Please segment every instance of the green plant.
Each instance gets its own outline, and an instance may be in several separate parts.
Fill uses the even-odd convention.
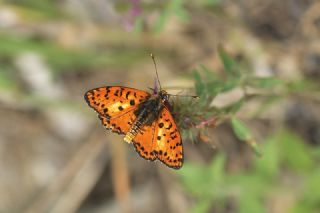
[[[283,87],[284,83],[275,77],[256,77],[246,69],[239,63],[229,56],[225,50],[220,46],[218,50],[220,58],[224,68],[220,73],[213,71],[202,65],[193,72],[194,76],[195,84],[194,88],[195,92],[199,97],[198,101],[192,100],[180,99],[174,103],[175,111],[179,112],[178,123],[181,128],[187,130],[186,133],[187,138],[194,141],[200,135],[205,134],[207,128],[214,127],[223,122],[231,122],[234,132],[238,139],[245,142],[251,146],[257,155],[260,155],[256,142],[248,127],[236,117],[236,113],[240,110],[244,103],[245,103],[256,97],[260,97],[259,94],[250,94],[247,92],[248,88],[253,88],[261,90],[268,90],[270,97],[266,97],[266,100],[270,100],[278,95],[273,95],[273,91],[279,87]],[[241,90],[243,95],[241,95],[233,102],[225,106],[219,107],[212,104],[217,96],[233,90]]]
[[[183,185],[188,194],[192,196],[197,200],[191,212],[207,212],[211,209],[226,210],[228,202],[233,202],[238,210],[237,212],[267,212],[268,206],[268,202],[274,199],[278,199],[290,197],[292,201],[282,208],[284,212],[320,212],[320,184],[319,179],[320,171],[316,162],[319,161],[319,156],[315,155],[311,150],[312,148],[306,145],[302,139],[288,130],[281,130],[266,139],[263,143],[264,156],[254,160],[252,168],[246,171],[241,171],[237,173],[228,173],[225,168],[226,164],[226,157],[222,154],[217,155],[210,164],[206,166],[187,163],[184,168],[180,173]]]
[[[230,57],[223,48],[219,46],[219,55],[224,68],[221,73],[210,70],[203,66],[194,71],[195,91],[199,97],[199,101],[181,100],[176,101],[176,109],[181,116],[178,116],[179,125],[184,129],[186,137],[194,141],[199,141],[199,135],[204,134],[209,129],[223,122],[229,122],[237,138],[247,143],[260,158],[254,158],[252,167],[247,171],[242,171],[236,174],[226,172],[226,156],[219,154],[208,166],[186,163],[181,173],[182,182],[187,192],[197,200],[191,212],[209,212],[212,208],[219,212],[225,210],[231,201],[239,212],[268,212],[268,203],[277,196],[292,196],[292,202],[283,208],[287,212],[318,212],[320,208],[320,199],[318,178],[320,173],[315,162],[320,161],[319,148],[312,149],[298,136],[287,130],[280,130],[267,139],[262,143],[263,157],[260,152],[252,132],[239,117],[237,113],[245,104],[254,99],[260,99],[261,107],[252,114],[246,115],[247,119],[258,115],[264,111],[270,106],[278,101],[296,94],[303,95],[307,92],[311,94],[318,90],[319,86],[311,80],[302,79],[294,82],[285,81],[272,77],[256,77],[250,71]],[[243,96],[226,106],[217,107],[212,104],[216,97],[235,89],[242,90]],[[254,89],[255,93],[248,93],[249,88]],[[295,183],[296,188],[289,184]]]

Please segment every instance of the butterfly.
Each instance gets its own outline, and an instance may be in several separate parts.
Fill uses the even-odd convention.
[[[174,118],[170,110],[171,108],[169,101],[170,94],[161,88],[160,82],[158,77],[160,89],[155,88],[152,93],[132,88],[121,86],[106,86],[90,90],[85,93],[84,97],[89,106],[97,112],[98,116],[102,123],[107,129],[119,134],[125,135],[124,140],[128,143],[133,145],[137,153],[143,158],[152,161],[159,160],[167,166],[171,168],[178,169],[182,167],[184,161],[182,139]]]

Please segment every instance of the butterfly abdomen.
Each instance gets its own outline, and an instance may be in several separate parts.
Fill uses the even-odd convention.
[[[131,143],[133,139],[139,132],[141,127],[141,124],[137,119],[133,124],[132,126],[125,136],[124,141],[128,143]]]

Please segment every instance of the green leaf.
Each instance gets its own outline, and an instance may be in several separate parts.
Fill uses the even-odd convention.
[[[189,20],[190,18],[190,17],[187,11],[183,9],[179,9],[177,10],[176,10],[174,14],[179,18],[181,19],[179,20],[185,21],[185,22]]]
[[[170,14],[171,13],[167,10],[164,10],[161,14],[157,21],[156,22],[154,26],[154,31],[158,33],[160,33],[164,26]]]
[[[196,70],[194,70],[193,75],[194,73],[195,85],[196,94],[198,95],[202,94],[204,92],[205,86],[202,80],[200,73]]]
[[[262,200],[258,199],[260,198],[255,196],[250,196],[250,194],[245,193],[244,195],[240,197],[238,202],[239,206],[239,211],[240,213],[255,212],[263,213],[266,212],[265,208],[263,204]]]
[[[178,172],[182,175],[182,181],[187,191],[196,196],[201,196],[199,197],[205,196],[209,196],[213,193],[211,188],[208,188],[208,185],[213,186],[214,186],[214,183],[209,172],[208,173],[207,167],[200,165],[192,164],[188,163],[190,164],[185,164],[182,170]]]
[[[294,203],[297,205],[293,205],[295,206],[291,209],[290,210],[289,212],[292,213],[304,213],[308,212],[309,213],[309,212],[314,213],[319,212],[319,208],[315,208],[312,206],[307,205],[304,203]]]
[[[238,139],[239,139],[247,143],[253,150],[257,156],[261,157],[262,155],[256,142],[253,137],[249,128],[239,120],[235,118],[232,118],[232,127],[234,132]]]
[[[255,77],[251,79],[249,79],[248,84],[251,86],[261,88],[268,88],[277,86],[283,84],[283,81],[274,77]]]
[[[210,93],[210,91],[215,95],[221,93],[230,91],[234,89],[239,86],[240,82],[240,79],[235,78],[225,81],[215,81],[208,83],[208,89]]]
[[[319,145],[316,149],[312,149],[311,152],[313,157],[314,156],[316,158],[320,159],[320,148]]]
[[[263,148],[264,152],[264,156],[261,158],[256,160],[254,164],[254,168],[257,173],[258,174],[265,178],[275,178],[278,173],[279,173],[280,169],[280,158],[281,154],[279,148],[278,141],[276,136],[273,136],[269,138],[262,144],[264,144]]]
[[[169,7],[173,10],[181,9],[183,6],[183,0],[174,0],[169,3],[171,3]]]
[[[192,73],[194,73],[195,85],[196,94],[201,97],[201,95],[203,95],[205,93],[206,87],[199,72],[196,70]]]
[[[320,202],[320,182],[319,184],[320,176],[320,170],[318,167],[317,169],[312,171],[311,173],[307,178],[306,184],[305,185],[305,189],[304,191],[305,195],[304,195],[309,205],[318,205]]]
[[[12,76],[8,73],[10,73],[9,70],[6,69],[8,68],[0,67],[0,89],[8,90],[12,90],[16,88],[17,88],[17,84],[12,78]]]
[[[217,6],[220,2],[222,0],[207,0],[205,1],[207,6]]]
[[[206,67],[202,65],[200,68],[196,78],[197,81],[200,82],[200,77],[204,88],[206,88],[207,96],[212,98],[219,94],[220,93],[229,91],[239,86],[240,84],[240,78],[233,78],[225,80],[219,78],[214,72],[210,70]],[[204,78],[201,77],[200,73],[203,74]]]
[[[237,63],[230,57],[221,45],[218,48],[219,55],[221,60],[223,63],[225,72],[229,75],[233,76],[237,76],[239,75],[238,70],[236,70]]]
[[[191,213],[207,213],[209,211],[212,204],[212,202],[208,199],[200,199],[191,210]]]
[[[231,123],[232,121],[232,127],[234,132],[238,139],[242,140],[243,141],[247,141],[252,139],[252,137],[250,129],[243,123],[239,120],[236,118],[232,118]]]
[[[279,144],[281,147],[281,151],[283,154],[283,160],[286,164],[288,166],[292,169],[298,172],[306,171],[311,169],[316,166],[315,165],[314,161],[312,160],[311,151],[306,145],[303,140],[291,132],[285,131],[279,134]]]
[[[220,184],[224,179],[224,173],[226,161],[226,157],[223,155],[218,155],[212,162],[209,168],[208,168],[210,172],[211,176],[211,179],[214,180],[215,184]]]
[[[286,86],[290,93],[302,92],[306,92],[306,93],[313,90],[319,90],[319,83],[316,81],[314,82],[310,80],[302,79],[301,80],[291,81],[293,82],[288,82]]]
[[[245,100],[245,98],[241,98],[241,99],[229,105],[222,108],[221,111],[225,112],[227,114],[234,114],[240,110]]]
[[[199,68],[201,73],[203,74],[205,79],[209,82],[214,81],[221,81],[221,80],[217,74],[212,70],[208,69],[205,65],[201,64]]]
[[[183,184],[188,191],[194,195],[202,197],[204,196],[208,196],[212,197],[216,196],[220,197],[225,196],[218,193],[224,183],[225,179],[225,175],[224,170],[226,158],[222,155],[219,155],[215,158],[214,158],[210,166],[206,166],[186,163],[181,171],[178,172],[181,174]]]

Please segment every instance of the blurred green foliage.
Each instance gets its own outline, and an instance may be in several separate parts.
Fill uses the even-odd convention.
[[[213,8],[217,6],[221,3],[221,0],[209,0],[193,1],[174,0],[170,1],[166,1],[158,2],[156,4],[152,3],[153,6],[149,5],[151,4],[141,3],[143,10],[148,11],[151,9],[150,8],[160,11],[160,14],[157,20],[153,26],[152,30],[157,33],[161,32],[171,17],[177,17],[180,21],[185,22],[186,22],[190,20],[190,15],[187,9],[187,5],[191,4],[197,7],[201,7],[207,9]],[[140,16],[136,18],[135,22],[135,31],[140,33],[141,31],[142,33],[143,25],[143,16]]]
[[[269,206],[271,199],[283,199],[292,198],[292,202],[282,208],[284,212],[320,212],[320,184],[319,180],[320,174],[320,170],[317,165],[320,159],[311,149],[319,151],[320,147],[312,148],[307,146],[305,142],[292,132],[285,130],[281,130],[268,137],[263,143],[262,148],[264,152],[263,158],[255,159],[251,168],[247,171],[231,172],[225,172],[227,165],[226,157],[222,153],[216,156],[208,166],[198,165],[188,162],[180,173],[183,185],[188,194],[197,200],[191,212],[197,213],[208,212],[212,209],[218,211],[227,209],[231,201],[240,212],[247,213],[249,208],[251,212],[265,212],[273,206]]]
[[[43,97],[35,97],[27,95],[21,85],[17,73],[17,69],[15,64],[18,57],[23,54],[31,52],[40,55],[48,65],[50,71],[52,71],[52,76],[56,77],[66,72],[75,72],[101,70],[101,71],[105,70],[105,67],[114,67],[112,68],[129,66],[134,63],[142,59],[147,57],[143,49],[139,49],[135,51],[128,51],[124,52],[116,49],[114,50],[101,50],[93,48],[91,49],[86,48],[82,49],[68,48],[51,41],[39,38],[19,36],[6,33],[2,33],[0,36],[0,58],[2,62],[0,65],[0,89],[11,94],[13,93],[25,96],[25,98],[40,106],[47,103],[54,104],[54,99],[50,100],[43,100]],[[65,101],[57,100],[55,101],[61,105],[68,105],[71,103],[65,103]]]
[[[30,20],[38,21],[43,20],[41,21],[52,19],[65,19],[67,16],[63,9],[59,7],[59,2],[57,1],[43,0],[39,1],[35,0],[5,0],[1,2],[0,1],[0,5],[1,3],[5,5],[11,5],[13,9],[14,9],[19,12],[19,14],[23,16],[25,19]]]
[[[188,107],[193,109],[188,112],[193,116],[192,111],[200,115],[193,126],[198,128],[200,123],[214,117],[222,122],[229,121],[236,137],[250,145],[257,155],[261,156],[260,148],[264,152],[262,158],[254,158],[251,167],[248,171],[240,171],[236,173],[226,172],[227,165],[226,156],[220,154],[214,158],[209,165],[198,165],[187,162],[181,172],[181,178],[186,191],[197,200],[191,212],[210,212],[214,210],[222,213],[232,206],[240,212],[269,212],[275,199],[285,199],[292,198],[292,202],[282,208],[284,212],[320,212],[320,198],[319,194],[320,182],[316,181],[320,173],[317,163],[320,158],[319,154],[320,148],[312,148],[298,136],[286,129],[280,130],[261,143],[263,147],[259,148],[251,131],[236,115],[243,105],[255,97],[262,100],[261,106],[258,110],[260,114],[273,104],[295,94],[316,91],[320,88],[314,82],[304,79],[297,81],[286,82],[275,77],[256,77],[234,59],[220,46],[218,50],[224,68],[222,72],[208,70],[204,65],[194,71],[195,88],[196,94],[200,97],[198,103],[193,105],[187,103]],[[215,107],[211,104],[218,95],[237,88],[243,89],[244,96],[227,106],[219,108]],[[189,138],[197,137],[207,125],[203,125],[198,131],[192,130],[187,130]],[[247,88],[254,88],[259,93],[253,94],[247,93]]]
[[[12,91],[16,89],[17,85],[13,77],[9,74],[12,73],[12,72],[10,67],[4,65],[0,65],[0,88],[1,90]]]
[[[223,68],[220,72],[209,70],[206,66],[202,65],[193,72],[195,84],[194,87],[195,93],[199,96],[199,100],[190,102],[181,100],[175,102],[175,111],[179,111],[178,122],[179,126],[183,129],[187,129],[187,133],[184,134],[191,140],[194,142],[199,135],[205,134],[206,128],[211,126],[215,126],[223,122],[230,121],[234,132],[238,139],[245,142],[252,147],[252,148],[257,155],[261,155],[255,140],[248,127],[242,122],[235,117],[236,114],[247,101],[260,96],[259,94],[247,94],[247,88],[253,88],[257,90],[267,90],[270,95],[265,97],[266,101],[274,100],[280,94],[274,94],[273,91],[282,87],[286,87],[284,83],[275,77],[256,77],[247,70],[249,70],[236,61],[224,50],[222,46],[219,46],[218,51]],[[229,104],[222,107],[218,107],[212,104],[217,96],[233,90],[241,90],[244,94]],[[264,107],[267,105],[263,105],[260,107]]]
[[[93,49],[75,49],[64,47],[54,42],[33,38],[24,37],[7,34],[2,34],[0,37],[0,57],[9,59],[9,60],[13,59],[20,54],[31,51],[39,54],[49,63],[54,72],[61,72],[79,70],[77,71],[85,70],[89,70],[101,68],[108,66],[122,66],[129,65],[146,56],[145,52],[142,50],[138,50],[134,52],[126,52],[115,50],[110,51]]]
[[[154,31],[156,32],[160,32],[163,28],[167,22],[168,18],[173,15],[177,17],[181,20],[184,21],[188,21],[189,19],[189,15],[187,11],[184,6],[184,1],[182,0],[172,0],[174,1],[169,1],[166,6],[162,9],[160,16],[154,26]]]
[[[190,140],[196,141],[199,136],[205,134],[207,128],[214,127],[224,122],[230,122],[233,130],[238,139],[247,143],[259,157],[261,153],[258,147],[254,137],[249,128],[242,122],[236,116],[242,106],[254,99],[259,99],[260,105],[251,115],[253,118],[264,112],[270,107],[276,103],[283,100],[288,97],[298,94],[311,94],[316,91],[320,91],[320,85],[308,79],[302,79],[295,81],[286,81],[279,79],[275,76],[262,77],[258,77],[251,73],[249,68],[244,66],[235,60],[224,50],[222,46],[218,46],[218,51],[223,68],[219,71],[211,70],[203,65],[193,71],[193,75],[195,83],[194,90],[200,100],[185,101],[180,99],[174,103],[176,111],[180,113],[177,117],[178,123],[181,128],[186,130],[185,136]],[[213,105],[214,101],[216,97],[232,90],[241,90],[243,94],[227,105],[220,107]]]

